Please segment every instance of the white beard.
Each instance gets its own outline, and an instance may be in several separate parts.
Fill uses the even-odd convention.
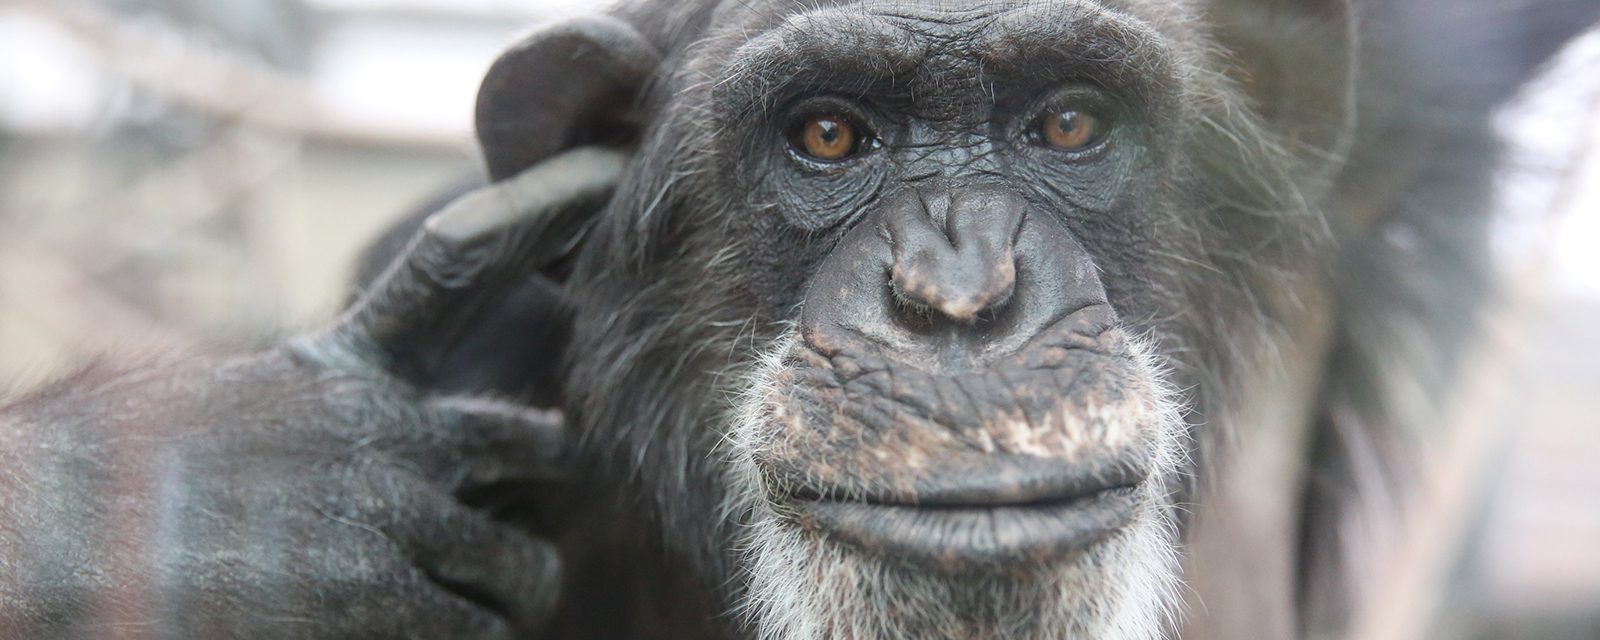
[[[1169,491],[1183,453],[1177,437],[1185,430],[1174,396],[1148,344],[1135,341],[1133,351],[1159,393],[1153,400],[1159,424],[1151,425],[1152,474],[1142,486],[1145,499],[1130,524],[1059,565],[988,575],[954,575],[883,560],[801,528],[777,513],[753,459],[764,443],[774,382],[793,340],[791,336],[766,356],[741,400],[727,440],[733,486],[746,490],[729,498],[725,516],[745,523],[738,552],[748,588],[740,613],[761,640],[896,640],[900,639],[999,640],[1091,639],[1100,640],[1148,640],[1161,638],[1173,627],[1178,583],[1177,535]]]

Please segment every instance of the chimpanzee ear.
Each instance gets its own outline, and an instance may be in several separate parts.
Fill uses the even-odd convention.
[[[477,133],[492,181],[499,181],[516,174],[561,151],[590,144],[624,147],[636,142],[644,116],[639,112],[639,94],[660,63],[660,54],[635,28],[619,19],[607,16],[588,16],[554,23],[537,30],[507,51],[492,65],[481,87],[476,109]]]

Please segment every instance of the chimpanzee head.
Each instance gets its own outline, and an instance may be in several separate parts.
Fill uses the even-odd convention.
[[[1343,117],[1343,68],[1289,93],[1278,76],[1232,63],[1191,2],[1062,0],[1057,2],[733,2],[639,7],[548,27],[505,56],[490,73],[480,105],[480,130],[494,175],[507,176],[563,148],[597,142],[637,148],[630,175],[577,252],[567,283],[575,313],[567,403],[588,448],[655,512],[670,547],[689,556],[755,633],[771,638],[1135,638],[1159,635],[1176,581],[1179,537],[1201,443],[1226,424],[1239,390],[1260,379],[1272,332],[1302,278],[1323,263],[1323,219],[1310,206],[1335,161]],[[1339,61],[1343,33],[1300,32],[1301,43]]]

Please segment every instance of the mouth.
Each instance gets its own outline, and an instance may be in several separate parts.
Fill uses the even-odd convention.
[[[1149,475],[1147,465],[1127,458],[1088,465],[1045,459],[1021,457],[1013,460],[988,460],[982,469],[960,468],[934,477],[955,479],[920,481],[915,491],[847,494],[821,487],[795,491],[785,503],[798,523],[842,543],[873,554],[900,559],[943,571],[960,571],[988,567],[1006,568],[1059,562],[1095,544],[1132,521],[1142,501],[1140,487]]]

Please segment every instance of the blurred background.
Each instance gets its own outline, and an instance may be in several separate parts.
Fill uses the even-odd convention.
[[[22,385],[85,355],[164,342],[247,335],[324,318],[339,305],[354,253],[381,228],[441,188],[475,174],[480,166],[469,126],[478,82],[498,51],[539,20],[582,8],[579,2],[543,0],[0,0],[0,380]]]
[[[381,229],[431,194],[474,175],[480,166],[469,128],[477,82],[497,51],[538,21],[594,7],[576,0],[0,0],[0,398],[98,354],[251,339],[324,320],[339,308],[356,252]],[[1395,580],[1406,598],[1394,637],[1600,639],[1600,33],[1578,40],[1497,122],[1516,150],[1501,178],[1501,225],[1495,250],[1508,289],[1463,397],[1458,438],[1441,446],[1426,483],[1422,520]]]

